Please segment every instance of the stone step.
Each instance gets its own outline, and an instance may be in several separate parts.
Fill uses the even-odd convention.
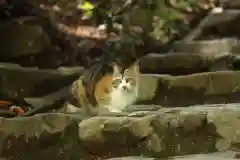
[[[0,118],[0,142],[2,157],[12,157],[12,159],[31,159],[35,155],[44,159],[52,159],[68,157],[74,157],[92,160],[124,156],[137,156],[163,158],[191,154],[199,154],[230,150],[234,150],[239,151],[240,135],[240,122],[239,118],[240,112],[240,104],[226,104],[220,107],[209,106],[207,105],[176,108],[166,108],[151,112],[147,112],[138,117],[127,115],[116,117],[104,115],[85,119],[80,114],[76,115],[50,113],[37,115],[25,118],[14,118],[12,119]]]
[[[226,151],[224,152],[218,152],[207,154],[194,154],[190,155],[178,156],[173,157],[165,158],[165,160],[236,160],[239,153],[230,151]],[[163,160],[160,158],[152,158],[140,156],[129,156],[127,157],[123,157],[115,158],[105,159],[108,160]]]
[[[238,153],[236,152],[230,151],[226,151],[224,152],[218,152],[206,154],[194,154],[190,155],[178,156],[166,158],[164,160],[236,160],[238,155]],[[122,157],[116,158],[105,159],[108,160],[162,160],[164,159],[158,158],[154,158],[139,156],[130,156],[126,157]]]
[[[140,69],[141,73],[165,74],[178,75],[183,75],[197,73],[202,72],[215,71],[228,70],[237,69],[232,67],[231,55],[227,55],[228,54],[228,52],[225,57],[213,57],[215,56],[209,57],[208,55],[200,53],[180,53],[176,52],[178,53],[151,53],[146,56],[145,56],[140,59]]]
[[[202,104],[225,103],[229,103],[240,102],[239,96],[240,96],[240,71],[219,71],[217,72],[213,72],[201,73],[183,76],[157,75],[159,74],[143,74],[140,79],[140,83],[139,100],[137,104],[157,104],[165,106],[186,106],[194,104]]]
[[[48,93],[50,93],[56,91],[57,89],[72,83],[72,82],[80,76],[83,70],[84,69],[80,67],[76,68],[72,68],[62,67],[55,70],[46,70],[48,69],[43,70],[35,68],[30,68],[20,67],[19,65],[4,63],[0,63],[0,85],[1,87],[0,94],[2,98],[6,96],[7,97],[21,97],[38,96],[42,96]]]
[[[237,117],[240,113],[239,103],[231,106],[226,105],[222,107],[214,107],[202,106],[186,108],[162,109],[158,111],[152,112],[144,116],[135,118],[129,118],[125,117],[124,120],[120,117],[95,117],[82,121],[79,125],[80,138],[84,143],[88,149],[95,153],[102,153],[111,152],[111,155],[119,154],[126,149],[128,155],[138,155],[146,156],[150,155],[158,158],[170,155],[180,155],[181,153],[188,154],[200,153],[230,149],[231,144],[239,144],[239,133],[235,132],[240,129],[238,123],[240,122]],[[114,149],[110,148],[110,144],[114,144]],[[123,142],[125,147],[121,149],[121,145]],[[95,125],[94,132],[91,126]],[[135,143],[136,148],[130,145]],[[120,149],[116,149],[118,145]]]
[[[192,53],[192,54],[196,53],[200,53],[207,58],[219,58],[230,55],[232,51],[232,50],[235,46],[240,44],[240,43],[239,39],[233,38],[219,38],[221,39],[207,40],[203,40],[185,41],[181,41],[174,43],[173,47],[172,47],[171,51],[176,52]]]
[[[219,0],[219,4],[222,6],[223,6],[224,9],[240,9],[240,1],[238,0]]]

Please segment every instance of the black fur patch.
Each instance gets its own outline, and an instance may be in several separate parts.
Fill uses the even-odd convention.
[[[97,104],[96,98],[95,98],[94,94],[96,83],[104,76],[108,73],[112,73],[112,69],[108,64],[102,63],[96,63],[84,71],[82,77],[83,84],[86,90],[86,96],[91,104],[91,105],[96,106]]]

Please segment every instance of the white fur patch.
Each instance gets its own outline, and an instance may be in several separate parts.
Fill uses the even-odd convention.
[[[224,9],[221,7],[215,7],[217,8],[213,8],[211,12],[215,14],[222,13]]]
[[[120,112],[128,106],[131,105],[136,101],[137,97],[137,89],[132,90],[134,91],[129,92],[123,91],[119,89],[116,90],[111,93],[111,101],[109,105],[106,107],[108,108],[110,112]]]

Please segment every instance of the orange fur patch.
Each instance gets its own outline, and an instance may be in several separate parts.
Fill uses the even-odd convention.
[[[109,95],[110,95],[111,90],[112,86],[111,88],[112,79],[112,77],[113,79],[112,74],[107,74],[104,76],[96,83],[95,88],[94,95],[96,99],[99,106],[104,105],[108,103],[110,99]]]

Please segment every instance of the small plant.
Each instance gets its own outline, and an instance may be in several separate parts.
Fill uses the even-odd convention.
[[[91,18],[93,14],[93,10],[95,7],[92,3],[88,1],[84,1],[84,2],[78,4],[77,7],[79,9],[83,11],[83,14],[81,18],[84,20],[89,19]]]

